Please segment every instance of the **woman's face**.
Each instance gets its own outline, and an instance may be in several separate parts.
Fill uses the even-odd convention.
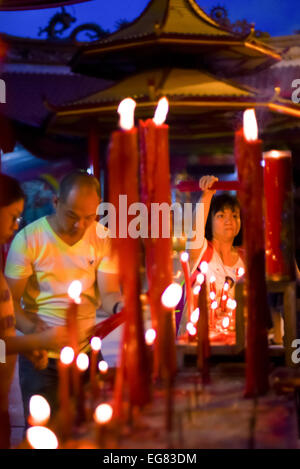
[[[24,208],[24,201],[25,200],[21,199],[15,202],[10,205],[4,207],[0,207],[0,244],[4,244],[8,242],[13,236],[15,231],[19,228],[20,218]]]
[[[212,230],[213,238],[218,240],[227,242],[229,241],[233,241],[239,232],[241,226],[240,213],[240,209],[236,206],[233,211],[230,207],[224,207],[212,216]]]

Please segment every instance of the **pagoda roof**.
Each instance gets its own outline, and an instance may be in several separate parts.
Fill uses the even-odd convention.
[[[107,88],[91,94],[82,99],[71,102],[58,106],[47,104],[53,113],[48,124],[48,130],[60,133],[79,132],[80,135],[87,133],[92,120],[98,121],[99,129],[109,133],[115,127],[118,105],[121,100],[129,96],[136,100],[137,104],[136,115],[141,118],[152,117],[158,98],[166,95],[170,104],[170,113],[176,115],[179,123],[183,115],[185,120],[198,113],[213,109],[232,109],[237,110],[249,107],[249,103],[257,100],[256,93],[248,87],[240,86],[228,80],[219,79],[203,71],[180,69],[173,68],[141,72]]]
[[[138,18],[128,25],[98,41],[82,46],[75,55],[72,61],[73,70],[88,75],[93,75],[118,79],[131,73],[135,73],[151,66],[161,66],[167,60],[169,65],[191,68],[200,68],[198,63],[206,62],[208,70],[214,64],[225,73],[227,69],[231,74],[238,64],[238,72],[272,64],[281,58],[279,53],[271,47],[255,38],[254,31],[245,38],[221,26],[206,14],[194,0],[150,0],[148,5]]]

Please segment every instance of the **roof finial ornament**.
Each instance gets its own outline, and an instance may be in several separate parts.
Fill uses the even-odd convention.
[[[156,35],[160,35],[161,33],[161,26],[159,22],[157,20],[154,25],[154,31]]]
[[[154,79],[149,79],[148,82],[148,87],[149,97],[151,101],[155,101],[156,100],[156,96],[155,81]]]
[[[272,102],[276,101],[280,98],[281,88],[279,86],[275,86],[277,87],[274,87],[274,92],[273,96],[271,100]]]
[[[255,27],[255,23],[253,22],[251,23],[250,24],[250,32],[247,38],[248,40],[251,39],[255,38],[256,36]]]

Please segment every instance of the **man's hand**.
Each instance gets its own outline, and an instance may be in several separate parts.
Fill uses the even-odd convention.
[[[33,364],[36,369],[41,370],[47,368],[48,364],[48,355],[46,350],[34,350],[36,351],[29,352],[25,354],[24,354],[26,358],[28,358]]]
[[[46,350],[59,350],[70,343],[70,339],[69,337],[67,328],[64,326],[60,326],[58,327],[48,328],[40,333],[40,338]]]

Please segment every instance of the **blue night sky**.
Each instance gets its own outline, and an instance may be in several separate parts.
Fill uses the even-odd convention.
[[[245,19],[249,22],[254,22],[256,29],[268,32],[273,36],[277,36],[291,34],[296,30],[300,30],[300,7],[295,0],[248,0],[243,2],[242,0],[197,0],[199,5],[209,14],[211,7],[219,5],[226,7],[229,14],[229,19],[233,22],[239,19]],[[77,18],[77,22],[72,24],[72,29],[80,24],[88,22],[93,22],[97,23],[105,29],[112,31],[116,28],[116,22],[121,19],[125,19],[130,21],[136,18],[143,10],[147,4],[148,0],[93,0],[86,3],[66,7],[68,12]],[[38,37],[39,28],[47,25],[49,18],[55,14],[59,9],[54,8],[50,9],[36,10],[18,12],[0,12],[0,32],[6,33],[18,36],[34,37]]]

